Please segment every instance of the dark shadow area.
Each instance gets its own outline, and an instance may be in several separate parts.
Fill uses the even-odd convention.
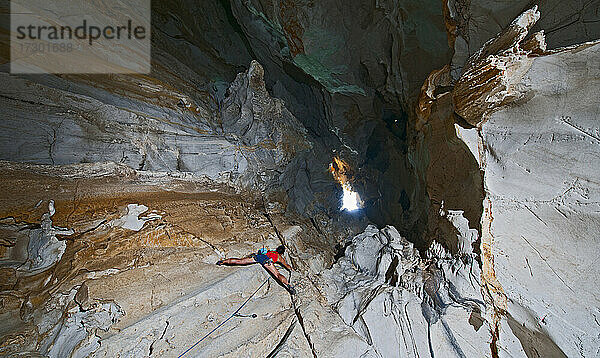
[[[530,31],[530,35],[541,30],[544,30],[548,49],[555,49],[598,39],[600,36],[600,0],[596,0],[576,2],[555,0],[531,0],[527,5],[522,8],[522,12],[536,5],[537,5],[540,12],[540,18]]]
[[[528,358],[567,358],[566,354],[562,351],[550,337],[541,331],[529,329],[525,325],[520,323],[513,318],[512,315],[508,315],[508,323],[511,330],[519,340],[524,351]]]
[[[440,215],[440,211],[446,213],[450,210],[464,211],[463,216],[469,221],[469,228],[476,229],[481,237],[481,216],[483,212],[483,199],[485,195],[483,185],[483,174],[480,170],[479,164],[467,146],[457,135],[455,123],[464,128],[474,128],[454,114],[452,103],[450,96],[442,96],[434,105],[427,124],[423,127],[425,145],[428,149],[429,161],[426,170],[426,186],[427,194],[430,200],[428,230],[426,237],[429,242],[436,240],[452,253],[456,254],[459,250],[457,236],[459,232],[446,218]],[[471,244],[473,251],[479,257],[480,249],[478,240]]]
[[[257,57],[241,27],[237,21],[234,16],[231,8],[231,4],[229,0],[217,0],[222,7],[225,13],[227,21],[232,28],[239,36],[242,40],[246,49],[253,59],[256,59]]]
[[[380,120],[376,122],[371,134],[368,139],[364,162],[360,164],[361,171],[358,176],[358,181],[362,190],[359,193],[364,202],[364,212],[370,220],[380,227],[387,225],[394,225],[401,234],[414,244],[419,251],[424,252],[428,245],[421,238],[426,226],[427,214],[427,203],[418,184],[417,171],[409,159],[407,138],[408,138],[407,128],[408,116],[405,112],[384,109]]]

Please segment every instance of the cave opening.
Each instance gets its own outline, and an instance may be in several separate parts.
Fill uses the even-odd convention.
[[[343,189],[342,200],[342,204],[340,208],[341,211],[346,210],[350,212],[357,210],[361,208],[360,197],[358,193],[352,190],[352,188],[348,186],[343,186],[342,189]]]
[[[12,74],[9,51],[0,51],[0,108],[3,118],[0,152],[0,274],[1,315],[0,352],[10,356],[176,356],[238,306],[249,313],[196,349],[197,356],[249,355],[315,357],[476,356],[509,355],[588,356],[597,352],[594,280],[600,191],[596,160],[598,82],[589,68],[598,68],[599,42],[574,43],[598,38],[597,0],[570,10],[569,2],[543,1],[512,22],[531,2],[441,1],[152,0],[152,72],[135,74]],[[266,272],[252,261],[259,250],[284,246],[289,272],[279,271],[297,290],[288,292],[273,284],[261,289]],[[245,268],[214,264],[231,257],[243,257]],[[573,44],[571,48],[546,51],[543,33],[524,33],[546,28],[550,48]],[[6,46],[11,25],[1,25]]]

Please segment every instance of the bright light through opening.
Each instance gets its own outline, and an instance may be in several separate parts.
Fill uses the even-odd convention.
[[[334,157],[333,161],[330,165],[329,170],[332,174],[335,180],[341,185],[343,190],[342,205],[340,210],[354,211],[362,207],[362,203],[357,192],[353,191],[350,184],[352,177],[352,171],[349,165],[345,161],[338,157]]]
[[[358,193],[353,191],[345,185],[343,187],[343,191],[342,206],[339,210],[345,210],[352,211],[356,210],[360,208],[360,199]]]

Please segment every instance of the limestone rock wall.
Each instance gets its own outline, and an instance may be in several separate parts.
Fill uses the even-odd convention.
[[[482,297],[487,307],[486,321],[491,332],[490,353],[494,356],[593,356],[598,353],[597,296],[592,281],[596,274],[590,260],[597,255],[597,201],[594,197],[599,172],[594,164],[598,154],[596,136],[598,99],[592,94],[597,91],[597,41],[551,50],[545,49],[546,39],[540,31],[526,38],[538,18],[545,18],[534,6],[515,19],[509,27],[488,41],[466,61],[456,80],[450,66],[432,74],[424,86],[417,118],[432,160],[427,171],[428,192],[439,212],[431,211],[430,218],[447,217],[448,209],[464,211],[469,230],[477,230],[481,236],[474,247],[480,251]],[[454,230],[446,221],[437,219],[436,239],[453,252],[461,252],[465,247],[451,237]],[[468,178],[461,183],[481,181],[479,195],[457,197],[470,189],[453,183],[451,178]],[[449,160],[461,164],[457,169],[445,164]],[[435,180],[437,175],[444,175],[448,181]],[[481,216],[473,215],[479,206]],[[464,229],[454,233],[464,236]]]
[[[471,251],[453,257],[437,244],[432,246],[428,252],[427,259],[421,259],[413,245],[400,235],[394,227],[386,227],[380,230],[373,226],[368,226],[365,231],[350,240],[346,249],[346,256],[321,275],[321,288],[330,304],[335,308],[346,324],[350,326],[368,342],[381,357],[466,357],[485,356],[490,352],[486,341],[491,339],[489,325],[485,320],[486,306],[479,288],[479,271],[475,256]]]
[[[597,274],[594,261],[598,254],[598,181],[600,171],[595,164],[599,155],[597,134],[598,130],[597,111],[600,103],[594,93],[598,92],[597,69],[599,44],[591,43],[559,51],[553,54],[535,58],[520,83],[527,91],[529,99],[517,105],[505,108],[490,116],[490,122],[481,126],[478,143],[480,163],[485,170],[486,210],[482,223],[489,238],[490,252],[494,257],[494,271],[506,297],[509,326],[528,352],[532,352],[549,340],[556,344],[555,350],[547,349],[545,354],[573,356],[594,356],[600,346],[596,308],[599,304],[594,281]]]
[[[541,14],[539,21],[532,29],[532,34],[544,30],[546,41],[550,49],[568,46],[597,39],[600,29],[597,21],[599,4],[597,1],[557,1],[553,0],[500,2],[480,0],[473,1],[453,0],[448,2],[448,15],[447,20],[449,35],[453,42],[454,52],[452,63],[452,74],[455,79],[459,78],[462,67],[470,56],[479,51],[483,44],[504,30],[514,19],[527,10],[537,6]]]
[[[52,164],[56,165],[89,162],[115,161],[137,169],[171,172],[187,172],[197,175],[204,175],[211,179],[236,183],[241,187],[262,188],[275,178],[266,172],[275,170],[282,171],[296,153],[311,148],[305,130],[285,108],[282,102],[271,98],[265,90],[262,67],[256,63],[228,89],[228,95],[221,104],[223,112],[213,110],[210,105],[193,102],[183,94],[169,88],[163,83],[151,83],[153,79],[141,79],[135,82],[130,77],[127,90],[138,91],[138,98],[125,98],[118,94],[91,87],[91,82],[74,90],[67,80],[55,79],[42,83],[3,74],[6,85],[2,99],[6,126],[1,144],[2,159],[17,161]],[[45,113],[40,117],[34,115],[39,109]]]
[[[191,347],[190,356],[325,357],[588,357],[598,355],[600,310],[595,283],[599,225],[598,116],[599,43],[590,40],[598,38],[597,2],[426,2],[192,1],[153,2],[153,71],[147,76],[11,76],[2,63],[0,160],[0,201],[0,355],[174,357]],[[217,258],[245,256],[263,246],[274,247],[283,243],[294,270],[290,278],[299,294],[292,298],[260,267],[216,267]],[[343,156],[356,171],[352,184],[366,202],[363,213],[339,213],[339,188],[326,169],[333,155]],[[242,312],[218,327],[250,297]]]
[[[261,208],[262,202],[254,197],[235,194],[235,190],[206,180],[194,180],[165,177],[158,179],[154,173],[132,171],[125,166],[87,164],[61,167],[32,165],[26,166],[2,162],[2,189],[7,195],[2,198],[1,229],[6,241],[2,241],[2,319],[0,353],[4,356],[24,354],[57,357],[76,356],[178,356],[203,335],[214,328],[264,282],[268,279],[241,314],[257,314],[257,319],[236,317],[227,329],[212,337],[194,352],[192,356],[238,354],[251,351],[253,356],[267,356],[296,317],[287,292],[276,284],[262,268],[218,268],[213,263],[224,255],[243,256],[265,245],[274,246],[280,241]],[[288,348],[294,356],[306,356],[306,340],[295,323]],[[47,260],[41,265],[33,265],[40,255]],[[239,327],[230,335],[224,334],[233,327]],[[247,341],[256,341],[254,348],[247,346]],[[263,329],[255,329],[257,320]],[[41,221],[41,228],[34,223]]]

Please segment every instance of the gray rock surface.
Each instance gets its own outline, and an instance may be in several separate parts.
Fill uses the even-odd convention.
[[[452,62],[452,74],[455,79],[459,78],[462,67],[470,56],[479,51],[483,44],[501,32],[516,18],[522,13],[536,5],[541,14],[540,19],[532,29],[532,34],[544,30],[548,49],[554,49],[598,39],[600,32],[598,21],[598,8],[600,4],[596,1],[562,1],[554,0],[501,2],[480,0],[476,1],[450,0],[448,4],[452,33],[455,37],[454,48],[455,52]]]
[[[254,62],[246,76],[240,76],[228,91],[229,95],[223,104],[223,112],[212,113],[206,108],[168,108],[138,100],[126,99],[111,93],[92,93],[90,88],[80,91],[61,89],[65,82],[39,84],[29,80],[3,75],[7,85],[4,89],[3,100],[7,127],[0,142],[2,159],[58,165],[85,162],[113,161],[123,163],[133,168],[157,171],[181,171],[206,176],[213,180],[227,180],[242,186],[262,188],[274,179],[273,171],[282,171],[295,152],[310,148],[305,131],[279,100],[271,98],[264,87],[262,66]],[[147,87],[140,83],[143,92],[147,94],[169,90],[161,86]],[[32,115],[41,104],[49,112],[40,119]]]
[[[492,114],[489,121],[482,125],[479,144],[470,143],[470,148],[479,148],[475,154],[485,172],[486,204],[487,215],[483,218],[484,234],[490,236],[496,276],[506,296],[510,328],[529,354],[547,345],[546,354],[554,356],[595,356],[600,348],[598,333],[599,302],[595,282],[598,272],[594,263],[598,256],[598,202],[600,170],[595,164],[600,156],[599,148],[597,111],[600,105],[596,95],[599,85],[597,72],[600,45],[591,43],[559,51],[550,55],[534,58],[531,67],[523,76],[520,85],[528,92],[528,100]]]
[[[223,134],[237,144],[237,148],[244,157],[249,167],[244,174],[243,182],[254,183],[254,187],[264,190],[271,184],[277,181],[282,171],[299,152],[310,150],[312,146],[307,137],[307,131],[295,117],[287,110],[283,101],[270,96],[265,86],[263,67],[257,62],[253,60],[247,72],[238,75],[228,90],[229,95],[224,99],[221,123]]]
[[[346,255],[321,275],[321,287],[329,303],[335,308],[346,324],[350,326],[368,342],[381,357],[459,357],[484,356],[490,351],[485,341],[490,339],[490,331],[485,316],[486,306],[479,288],[479,269],[472,253],[465,253],[459,258],[452,258],[443,248],[434,245],[428,252],[428,260],[422,260],[411,243],[401,236],[393,226],[379,230],[373,226],[368,226],[364,232],[352,238],[346,249]]]
[[[600,48],[599,37],[598,1],[491,2],[486,0],[401,2],[232,0],[219,2],[153,1],[153,68],[149,76],[13,76],[1,71],[0,112],[3,121],[0,148],[0,232],[0,356],[101,357],[178,356],[229,317],[249,298],[242,314],[256,313],[257,318],[234,316],[189,352],[189,356],[318,357],[591,357],[600,353],[600,304],[596,287],[600,201],[598,101]],[[259,267],[216,267],[214,262],[225,257],[242,257],[264,246],[273,247],[285,243],[297,295],[292,297]],[[359,213],[338,212],[340,188],[327,169],[334,155],[347,161],[354,172],[348,175],[366,207]],[[0,43],[6,45],[6,31],[0,31]]]
[[[66,249],[66,242],[57,238],[57,235],[68,236],[74,234],[73,230],[53,226],[51,217],[55,214],[54,202],[50,201],[48,205],[48,211],[42,215],[40,225],[34,225],[20,224],[16,223],[14,218],[5,218],[0,225],[5,243],[9,249],[4,255],[2,262],[3,266],[8,266],[30,272],[43,271],[53,266],[56,262],[60,260]]]
[[[430,197],[436,199],[440,217],[448,218],[457,231],[440,220],[435,233],[452,253],[465,250],[464,237],[481,235],[475,246],[480,252],[482,298],[488,308],[482,314],[491,333],[490,345],[492,356],[596,356],[599,349],[596,318],[597,294],[593,282],[593,264],[581,264],[596,256],[597,204],[593,196],[599,172],[592,164],[597,158],[596,123],[597,99],[589,94],[596,93],[597,41],[547,51],[544,35],[538,32],[527,38],[527,29],[536,30],[534,23],[538,16],[534,8],[523,13],[504,31],[494,36],[478,50],[471,50],[472,56],[459,61],[465,66],[459,72],[446,68],[432,74],[424,86],[419,123],[427,140],[447,141],[443,144],[429,143],[430,162],[427,174],[476,182],[478,174],[463,175],[472,170],[473,162],[481,171],[482,195],[459,196],[467,191],[458,184],[436,182],[435,177],[428,177]],[[482,202],[481,217],[473,216],[473,207]],[[540,20],[551,18],[540,3]],[[586,252],[581,251],[581,239],[589,241]],[[457,219],[461,212],[470,220]],[[453,168],[448,162],[460,165]]]
[[[40,332],[46,336],[41,345],[40,352],[51,358],[57,358],[69,356],[74,357],[88,357],[100,347],[100,338],[97,331],[106,331],[125,314],[118,305],[112,302],[97,302],[89,306],[84,310],[80,307],[75,306],[75,296],[78,291],[74,289],[65,297],[59,296],[57,302],[51,302],[48,311],[52,311],[58,309],[55,305],[64,306],[67,316],[57,322],[46,322],[51,315],[44,315],[37,324],[39,328],[46,327],[52,327],[48,332]]]

